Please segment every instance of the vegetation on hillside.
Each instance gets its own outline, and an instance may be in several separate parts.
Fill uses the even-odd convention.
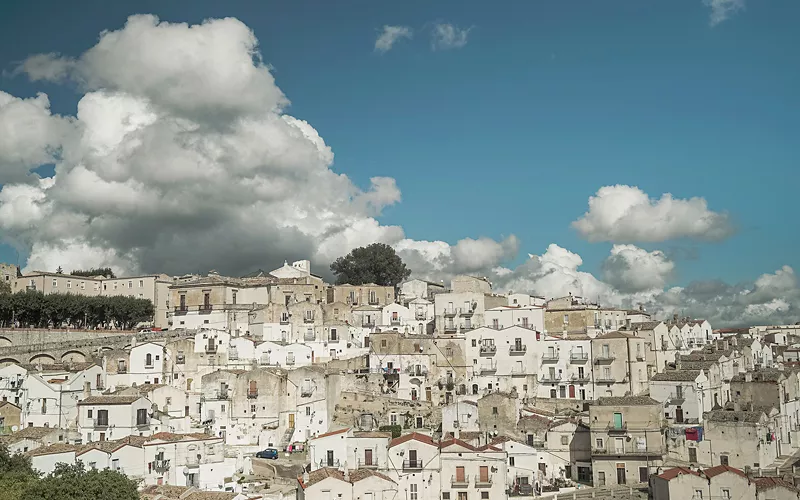
[[[46,295],[39,291],[26,291],[13,294],[0,294],[0,326],[6,327],[15,326],[33,328],[38,327],[111,328],[131,329],[141,322],[153,320],[154,308],[151,300],[121,296],[85,296],[70,294],[52,294]]]
[[[353,250],[346,256],[337,258],[330,267],[336,277],[337,284],[346,284],[359,285],[369,283],[385,286],[396,286],[410,276],[411,272],[392,247],[382,243],[375,243],[364,247],[360,247]]]

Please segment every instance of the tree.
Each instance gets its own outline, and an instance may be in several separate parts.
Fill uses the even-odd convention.
[[[63,274],[63,268],[60,266],[59,266],[56,271],[57,274]]]
[[[0,294],[11,294],[12,290],[10,283],[6,281],[0,281]]]
[[[84,277],[103,276],[112,279],[116,277],[113,271],[110,267],[106,267],[102,268],[94,268],[86,270],[73,270],[70,275],[77,276],[86,276]]]
[[[353,250],[346,256],[337,258],[330,267],[337,278],[337,284],[348,284],[359,285],[367,283],[373,283],[384,286],[396,286],[410,276],[411,272],[406,266],[391,246],[381,243],[374,243],[365,247],[360,247]]]
[[[101,470],[91,469],[85,469],[83,462],[79,461],[73,465],[58,463],[51,474],[29,484],[23,491],[20,500],[140,500],[136,482],[119,472],[108,469]]]
[[[0,444],[0,490],[2,498],[8,500],[19,500],[26,489],[38,479],[38,474],[33,470],[30,458],[22,454],[11,454],[6,446]]]

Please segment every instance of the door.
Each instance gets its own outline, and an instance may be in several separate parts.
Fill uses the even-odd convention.
[[[460,483],[464,483],[465,481],[465,468],[462,466],[457,466],[456,469],[456,482]]]
[[[569,398],[575,398],[575,387],[574,385],[570,385],[569,388]]]
[[[613,414],[614,424],[614,428],[617,429],[622,429],[623,425],[623,418],[621,413],[615,413]]]
[[[428,401],[432,401],[432,390],[429,386],[425,391],[426,395],[426,400]]]
[[[409,467],[414,468],[418,467],[417,462],[417,451],[415,450],[409,450]]]
[[[333,467],[334,465],[334,451],[332,450],[328,450],[327,453],[327,463],[328,467]]]
[[[372,459],[373,461],[373,450],[371,449],[365,449],[364,452],[365,453],[364,460],[364,465],[367,466],[372,466],[373,464]]]
[[[480,482],[485,484],[489,482],[489,471],[488,466],[480,466],[479,473],[479,478]]]
[[[690,448],[688,449],[689,457],[689,462],[693,464],[697,464],[697,449],[695,448]]]
[[[639,482],[642,483],[647,483],[649,480],[649,471],[648,467],[639,467]]]
[[[678,406],[675,411],[675,419],[676,423],[683,423],[683,412],[682,407]]]
[[[617,474],[617,484],[623,485],[626,484],[625,464],[617,464],[616,472]]]
[[[598,486],[604,486],[606,485],[606,481],[605,472],[600,471],[599,473],[598,471]]]
[[[289,428],[291,429],[295,428],[295,415],[294,413],[290,413],[288,416],[289,418],[288,422],[289,424]]]

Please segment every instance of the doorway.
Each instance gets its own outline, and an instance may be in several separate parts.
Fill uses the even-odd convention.
[[[620,464],[619,462],[616,466],[617,484],[623,485],[626,484],[626,475],[625,464]]]
[[[288,426],[291,430],[292,429],[295,427],[295,415],[294,413],[290,413],[288,416],[289,420],[288,421]]]

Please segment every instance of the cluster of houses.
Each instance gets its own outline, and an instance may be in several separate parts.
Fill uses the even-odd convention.
[[[329,285],[311,272],[308,260],[240,279],[217,275],[105,279],[40,273],[5,278],[18,288],[98,294],[108,290],[143,295],[156,304],[152,328],[165,330],[159,339],[132,336],[124,349],[99,349],[90,359],[54,358],[43,354],[25,363],[0,354],[0,439],[12,452],[27,453],[37,469],[47,474],[60,462],[119,470],[151,489],[170,486],[230,493],[231,498],[317,498],[340,499],[478,500],[563,493],[589,488],[647,487],[655,498],[799,498],[792,467],[800,457],[800,325],[713,330],[708,321],[677,317],[655,320],[646,311],[609,308],[572,296],[550,299],[518,293],[496,294],[485,278],[466,276],[455,277],[449,285],[412,279],[396,288],[376,285]],[[256,451],[278,449],[279,460],[296,465],[285,478],[275,468],[266,482]]]

